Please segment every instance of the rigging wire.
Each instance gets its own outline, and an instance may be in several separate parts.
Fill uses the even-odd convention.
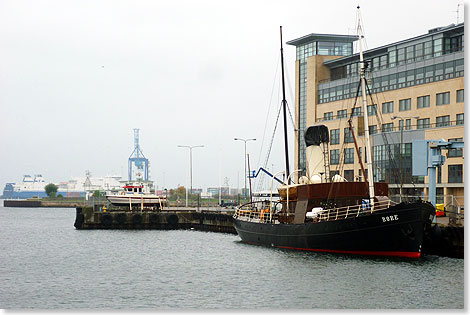
[[[264,130],[259,153],[257,165],[259,166],[260,164],[262,153],[268,123],[270,111],[272,104],[273,97],[275,86],[277,81],[279,66],[279,62],[280,56],[279,54],[276,64],[277,65],[274,77],[271,93],[270,100],[268,105],[268,109],[265,122]]]
[[[295,126],[295,122],[292,115],[289,104],[287,101],[287,108],[289,112],[289,116],[293,127],[294,132],[296,131]],[[291,100],[295,100],[293,93],[292,87],[291,83],[289,79],[287,79],[288,86],[290,94]],[[288,68],[287,66],[285,69],[286,73],[286,77],[288,78],[289,77]]]

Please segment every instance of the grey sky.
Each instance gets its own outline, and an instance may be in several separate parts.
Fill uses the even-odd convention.
[[[24,174],[42,174],[48,182],[66,181],[72,176],[84,176],[86,170],[90,170],[93,176],[120,174],[127,178],[127,160],[133,149],[133,128],[140,128],[141,149],[150,162],[150,175],[159,187],[171,188],[189,183],[189,152],[176,145],[205,145],[193,151],[193,187],[205,188],[219,185],[219,170],[222,180],[227,176],[230,187],[243,187],[243,143],[232,138],[258,138],[256,142],[247,143],[253,169],[264,163],[280,101],[279,76],[279,26],[283,25],[284,42],[312,33],[355,34],[356,1],[136,1],[84,1],[0,0],[0,100],[1,120],[0,189],[7,182],[19,182]],[[376,1],[360,1],[367,46],[372,48],[422,34],[435,27],[456,23],[458,0],[398,1]],[[287,99],[293,115],[295,47],[284,45],[287,76]],[[284,166],[280,124],[268,167],[280,172]],[[261,147],[268,109],[270,113],[264,143]],[[464,8],[460,6],[459,23],[464,20]],[[293,136],[289,138],[292,157]]]

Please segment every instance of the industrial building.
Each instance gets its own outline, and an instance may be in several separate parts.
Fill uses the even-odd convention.
[[[365,51],[364,56],[367,66],[367,107],[373,150],[372,154],[375,182],[388,182],[391,196],[396,199],[401,195],[427,197],[428,177],[412,176],[412,139],[444,139],[448,141],[464,141],[464,23],[431,29],[425,34]],[[366,159],[363,115],[361,98],[355,101],[356,95],[360,96],[359,81],[359,54],[353,54],[353,43],[358,40],[358,36],[323,34],[310,34],[286,43],[296,47],[295,76],[295,103],[296,131],[294,158],[295,169],[306,171],[304,134],[308,126],[322,124],[327,126],[330,134],[329,159],[331,174],[339,174],[349,181],[362,180],[363,175],[353,141],[353,136],[349,129],[348,120],[352,121],[362,161]],[[464,170],[463,149],[448,150],[445,164],[437,170],[437,193],[438,203],[453,204],[464,207]]]

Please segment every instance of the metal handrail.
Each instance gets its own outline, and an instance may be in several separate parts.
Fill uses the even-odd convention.
[[[353,205],[322,210],[317,216],[318,222],[325,221],[332,221],[340,219],[345,219],[352,216],[358,217],[358,216],[388,209],[391,206],[397,204],[391,200],[383,200],[375,203],[373,207],[369,205]],[[274,223],[277,219],[277,214],[272,211],[273,207],[268,207],[264,202],[264,208],[262,200],[245,204],[235,210],[234,218],[241,218],[250,221],[268,223]],[[261,207],[257,208],[256,204],[261,204]],[[277,204],[276,205],[282,202],[280,201],[274,203]]]
[[[272,223],[277,219],[277,215],[272,211],[273,207],[270,201],[269,207],[266,202],[260,201],[256,201],[245,204],[241,206],[235,210],[234,218],[243,218],[248,221],[252,221],[268,223]],[[277,205],[281,202],[278,201],[273,203]],[[260,207],[257,207],[257,204],[260,204]]]
[[[337,208],[326,209],[320,212],[318,216],[319,221],[326,221],[342,219],[349,218],[347,217],[351,214],[357,217],[364,214],[369,214],[378,211],[382,211],[388,209],[392,205],[397,204],[389,199],[384,201],[380,201],[375,203],[373,207],[366,205],[359,205],[339,207]]]

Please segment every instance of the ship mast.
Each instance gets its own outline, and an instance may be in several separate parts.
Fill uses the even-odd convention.
[[[285,153],[286,169],[286,173],[285,177],[287,182],[286,183],[288,186],[288,178],[290,174],[289,169],[288,143],[287,130],[287,120],[286,111],[287,103],[285,95],[285,91],[284,70],[283,49],[282,34],[282,26],[280,26],[280,33],[281,47],[280,51],[281,53],[282,85],[283,98],[282,100],[284,124],[284,135]]]
[[[357,30],[359,38],[360,62],[360,75],[362,92],[362,96],[364,119],[367,154],[367,161],[368,175],[367,177],[369,185],[369,190],[370,204],[373,209],[374,203],[375,192],[374,189],[374,178],[372,162],[372,152],[370,139],[368,118],[367,105],[366,91],[365,80],[365,64],[363,54],[363,46],[362,42],[363,38],[363,32],[361,22],[360,8],[358,5],[357,9],[358,19],[358,23]]]

